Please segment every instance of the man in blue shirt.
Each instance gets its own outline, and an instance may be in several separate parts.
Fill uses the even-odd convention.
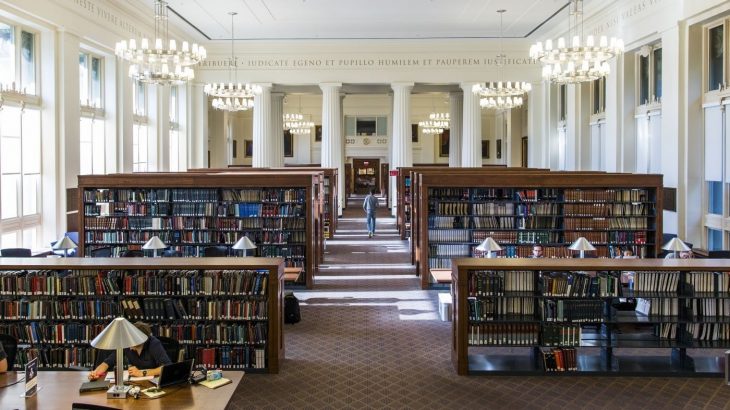
[[[130,348],[124,349],[124,354],[129,364],[128,372],[130,377],[159,376],[162,366],[172,363],[160,341],[151,334],[151,330],[149,325],[143,322],[136,322],[134,325],[141,331],[147,335],[148,339],[142,344]],[[103,376],[107,371],[116,365],[116,352],[113,352],[94,370],[88,376],[90,380],[95,380]]]
[[[378,200],[375,196],[375,190],[371,189],[368,195],[366,196],[363,204],[363,208],[366,212],[367,218],[367,223],[368,235],[370,239],[374,236],[376,223],[376,213],[378,205]]]

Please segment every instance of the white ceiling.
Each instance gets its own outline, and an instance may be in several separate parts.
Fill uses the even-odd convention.
[[[170,13],[172,24],[183,26],[190,24],[202,34],[213,40],[231,38],[231,19],[228,13],[234,11],[238,13],[234,18],[234,33],[236,39],[271,39],[280,40],[299,39],[409,39],[432,38],[474,38],[499,37],[499,18],[498,9],[506,9],[504,16],[504,37],[525,37],[540,26],[551,27],[567,21],[567,10],[562,10],[569,0],[168,0],[169,7],[175,12]],[[148,3],[148,9],[152,12],[152,0],[142,0]],[[175,17],[176,12],[182,19]]]

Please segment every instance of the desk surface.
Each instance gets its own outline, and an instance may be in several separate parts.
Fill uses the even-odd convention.
[[[24,390],[24,382],[0,389],[0,409],[36,409],[40,410],[53,409],[70,410],[73,403],[85,403],[105,406],[121,409],[224,409],[230,400],[244,373],[240,371],[224,371],[224,377],[231,379],[232,383],[216,389],[210,389],[203,386],[192,386],[188,385],[172,386],[162,389],[168,394],[155,399],[150,399],[143,395],[138,399],[131,398],[123,399],[106,399],[106,391],[79,393],[79,388],[82,382],[87,381],[87,372],[61,371],[39,371],[38,376],[38,385],[42,388],[35,396],[27,399],[20,397]],[[11,373],[0,374],[0,386],[5,386],[23,378],[23,373]],[[151,387],[146,385],[141,388]]]
[[[300,276],[303,271],[303,268],[299,267],[285,267],[284,272],[284,277],[285,281],[290,282],[294,282],[298,280]]]
[[[451,283],[452,279],[451,275],[452,271],[449,267],[449,269],[435,268],[431,268],[430,273],[437,283]]]

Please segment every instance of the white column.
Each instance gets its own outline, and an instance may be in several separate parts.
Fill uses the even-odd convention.
[[[271,115],[271,84],[259,84],[262,90],[261,93],[256,95],[254,99],[253,124],[253,152],[252,165],[254,168],[271,167],[273,162],[273,152],[271,138],[271,130],[272,126]]]
[[[344,150],[341,101],[340,95],[341,83],[321,83],[320,87],[322,91],[323,98],[322,103],[322,132],[321,155],[321,167],[338,168],[338,212],[338,216],[342,215],[342,211],[344,202],[344,194],[345,178],[343,162],[344,162],[343,150]]]
[[[271,167],[284,167],[283,119],[283,105],[284,93],[271,93],[271,126],[272,158]]]
[[[463,116],[463,93],[459,92],[453,92],[449,94],[450,106],[450,114],[449,153],[449,167],[461,167],[462,155],[461,149],[462,141],[462,122],[461,120]]]
[[[401,82],[391,83],[393,91],[393,128],[391,169],[396,169],[399,167],[408,167],[412,166],[412,149],[411,126],[410,114],[411,96],[411,90],[415,83]],[[397,215],[397,201],[393,201],[391,212],[393,215]],[[397,182],[397,177],[389,177],[389,185],[396,186]]]
[[[549,84],[541,82],[534,84],[532,90],[527,98],[528,110],[527,108],[528,122],[528,167],[546,168],[549,167],[550,140],[549,123],[548,118],[550,110],[549,101]]]
[[[472,88],[475,83],[462,83],[461,87],[463,91],[463,125],[461,142],[462,144],[461,167],[482,167],[481,148],[481,108],[479,104],[479,96],[472,92]]]
[[[681,158],[679,148],[682,122],[680,116],[683,105],[680,101],[680,83],[682,79],[680,75],[681,57],[686,49],[680,49],[680,31],[679,26],[675,26],[662,33],[662,84],[677,84],[677,87],[663,87],[661,102],[661,148],[663,183],[664,187],[678,188],[681,174],[678,165]],[[663,233],[678,233],[678,212],[663,210]],[[698,197],[691,206],[701,208],[701,202]],[[701,165],[697,168],[705,169]],[[697,191],[702,192],[702,187]],[[677,201],[682,201],[678,196]]]
[[[187,135],[188,147],[188,168],[205,168],[209,166],[207,159],[208,155],[208,111],[210,107],[208,99],[203,90],[205,87],[201,84],[188,85],[187,91],[189,91],[188,106],[192,108],[187,111],[188,121],[188,125],[185,130]]]
[[[623,138],[621,138],[622,130],[619,113],[621,112],[621,100],[620,98],[623,81],[622,71],[623,60],[619,61],[619,57],[609,60],[610,74],[603,79],[606,83],[605,109],[606,129],[605,152],[598,155],[603,155],[605,159],[605,170],[608,172],[618,172],[622,169],[623,163],[621,155],[623,148]]]

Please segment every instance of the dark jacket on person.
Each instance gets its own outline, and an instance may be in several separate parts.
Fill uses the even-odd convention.
[[[141,354],[137,354],[135,350],[128,348],[124,349],[124,355],[129,365],[141,369],[152,369],[172,363],[160,341],[153,336],[149,336],[148,340],[144,343]],[[116,352],[112,352],[104,361],[110,369],[114,367],[116,363]]]

